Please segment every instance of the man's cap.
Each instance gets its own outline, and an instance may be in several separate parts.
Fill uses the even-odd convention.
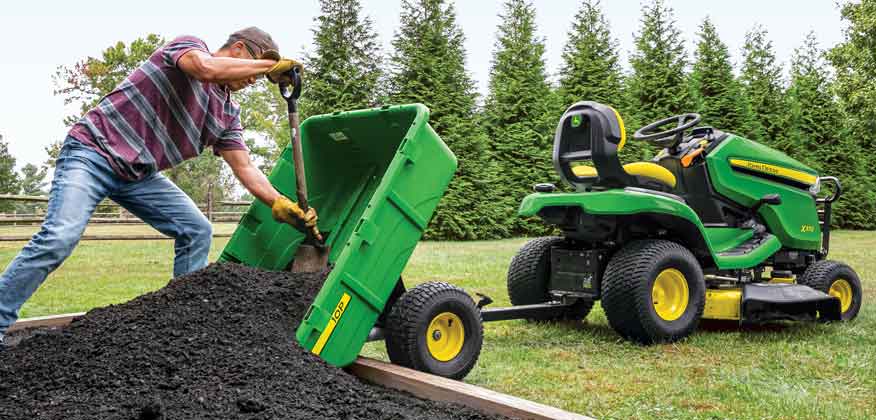
[[[230,35],[226,45],[229,45],[235,42],[240,41],[244,42],[256,58],[264,57],[267,58],[265,53],[268,52],[267,56],[271,57],[275,56],[279,57],[278,47],[269,34],[262,30],[253,26],[237,31]]]

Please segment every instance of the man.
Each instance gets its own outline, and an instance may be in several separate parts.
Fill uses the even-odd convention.
[[[110,198],[161,232],[175,239],[174,277],[206,267],[212,237],[212,226],[190,198],[159,172],[199,155],[208,146],[228,163],[236,177],[253,196],[272,207],[274,218],[300,229],[313,229],[318,219],[314,210],[305,213],[293,202],[279,194],[251,161],[243,139],[238,106],[231,98],[231,93],[251,85],[263,74],[274,82],[300,64],[280,57],[277,46],[268,34],[254,26],[234,33],[217,52],[211,54],[202,40],[189,36],[180,37],[155,51],[150,58],[129,76],[71,129],[57,159],[45,220],[40,230],[9,265],[0,278],[0,345],[7,329],[16,321],[19,309],[53,270],[68,257],[78,242],[96,205],[106,198]],[[107,254],[105,264],[113,257]]]

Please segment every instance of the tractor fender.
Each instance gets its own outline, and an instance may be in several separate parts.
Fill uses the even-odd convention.
[[[691,250],[701,258],[706,265],[715,265],[718,259],[716,249],[710,242],[704,226],[696,213],[681,198],[671,194],[629,187],[624,189],[615,189],[582,193],[533,193],[524,198],[518,211],[518,215],[526,217],[538,215],[543,209],[555,207],[579,207],[586,213],[596,216],[616,216],[623,220],[633,219],[637,216],[646,216],[668,230],[679,236]],[[696,252],[703,250],[707,252]]]

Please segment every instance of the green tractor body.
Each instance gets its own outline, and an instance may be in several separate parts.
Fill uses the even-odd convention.
[[[680,171],[677,188],[685,191],[682,195],[685,200],[656,192],[618,188],[584,193],[535,193],[524,198],[519,211],[520,216],[535,216],[547,208],[579,207],[586,214],[610,218],[631,219],[635,216],[650,215],[678,227],[691,242],[696,242],[703,252],[707,251],[713,264],[719,269],[734,269],[752,267],[761,263],[783,247],[818,252],[821,244],[821,229],[815,200],[810,189],[819,181],[815,171],[782,153],[757,143],[735,135],[727,135],[708,155],[699,167],[681,168],[672,157],[664,157],[659,163]],[[722,196],[739,204],[739,208],[751,208],[765,195],[778,194],[783,204],[772,206],[762,206],[759,212],[772,236],[761,246],[749,253],[733,253],[732,250],[744,244],[754,236],[752,229],[735,227],[725,223],[721,205],[717,198]],[[710,189],[699,189],[704,178],[712,180]],[[699,214],[691,205],[698,205]]]
[[[845,320],[853,318],[861,306],[860,281],[849,267],[825,260],[829,243],[830,207],[842,190],[836,178],[819,176],[816,171],[783,153],[753,141],[709,127],[696,127],[700,116],[693,114],[672,117],[637,131],[636,137],[664,148],[652,161],[622,165],[617,155],[626,142],[621,116],[608,106],[585,101],[570,107],[558,125],[553,157],[558,174],[576,191],[560,192],[552,184],[541,184],[520,204],[520,216],[540,216],[545,223],[558,227],[563,237],[533,242],[519,253],[509,270],[509,293],[515,305],[584,301],[577,306],[587,308],[600,299],[612,326],[624,337],[645,343],[677,340],[693,331],[701,318],[757,322],[777,320]],[[831,197],[819,198],[822,184],[833,184]],[[656,133],[657,128],[678,123],[674,129]]]

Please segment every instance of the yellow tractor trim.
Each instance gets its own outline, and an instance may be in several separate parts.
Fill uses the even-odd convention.
[[[707,289],[703,318],[707,319],[724,320],[738,320],[742,317],[740,313],[741,307],[742,292],[741,289]]]
[[[598,175],[597,171],[594,167],[586,165],[573,166],[572,171],[575,176],[587,178],[591,177],[595,177]]]
[[[817,181],[818,177],[814,175],[805,172],[779,166],[741,159],[730,159],[730,164],[732,167],[741,168],[769,175],[777,176],[783,178],[792,180],[807,185],[814,185]]]
[[[609,107],[614,113],[618,122],[620,131],[621,138],[619,142],[617,147],[617,151],[620,152],[624,148],[626,141],[626,134],[624,122],[621,116],[618,111],[611,107]]]
[[[673,173],[664,167],[654,163],[648,162],[635,162],[623,166],[624,170],[629,174],[635,176],[639,176],[654,179],[670,187],[675,188],[677,181]]]
[[[841,313],[846,313],[851,306],[853,298],[853,291],[851,285],[847,280],[840,278],[832,283],[829,289],[829,294],[839,299],[841,303]]]
[[[772,277],[769,282],[775,284],[794,284],[796,280],[792,277]]]
[[[678,269],[665,269],[657,276],[652,287],[652,301],[656,312],[659,317],[666,321],[673,321],[678,319],[683,315],[687,308],[690,296],[687,281],[684,275]]]
[[[631,175],[644,177],[656,180],[672,188],[676,186],[677,181],[675,176],[667,169],[657,164],[649,162],[635,162],[623,166],[624,171]],[[572,167],[572,171],[575,176],[586,178],[596,177],[598,173],[594,167],[586,165],[580,165]]]
[[[431,356],[437,360],[443,362],[447,362],[455,358],[462,350],[465,339],[465,330],[462,321],[459,316],[450,312],[443,312],[435,317],[430,323],[426,333],[426,338],[428,350]]]

